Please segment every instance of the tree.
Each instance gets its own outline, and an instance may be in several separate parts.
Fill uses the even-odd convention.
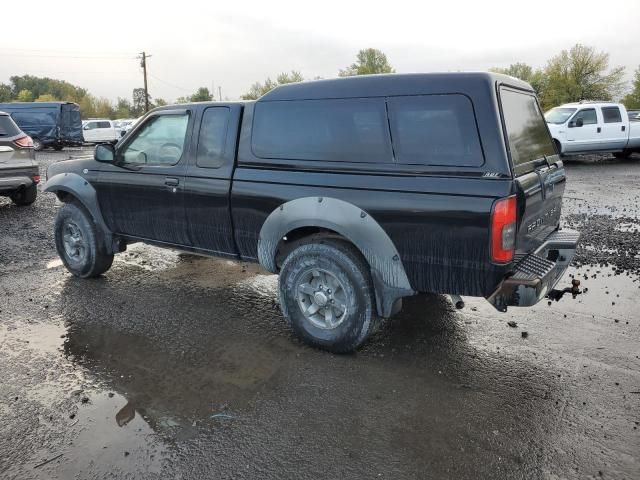
[[[505,68],[496,67],[489,69],[490,71],[507,75],[523,80],[531,85],[538,96],[542,96],[545,86],[545,77],[543,71],[539,69],[535,71],[529,64],[517,62],[519,63],[512,64]]]
[[[385,54],[380,50],[372,48],[363,49],[358,52],[356,62],[346,69],[339,72],[339,76],[344,77],[348,76],[372,74],[376,74],[395,73],[395,71],[389,63]]]
[[[43,94],[34,100],[37,102],[50,102],[57,101],[57,100],[53,95],[49,94]]]
[[[22,102],[31,102],[34,100],[34,96],[32,92],[27,89],[23,89],[18,92],[17,97],[17,101]]]
[[[622,103],[625,105],[627,109],[640,109],[640,68],[639,66],[634,75],[634,79],[632,82],[632,91],[625,96],[622,100]]]
[[[624,67],[615,67],[609,71],[609,55],[604,52],[598,52],[592,47],[576,44],[569,51],[565,50],[549,60],[544,70],[545,84],[542,94],[542,104],[547,108],[569,102],[584,100],[610,100],[620,95],[624,87]]]
[[[132,104],[128,99],[119,97],[118,98],[115,109],[115,118],[131,118],[132,116],[131,109],[132,111]]]
[[[145,92],[144,88],[133,88],[133,102],[131,112],[132,116],[137,117],[142,116],[145,112]],[[150,108],[152,108],[152,98],[149,94],[148,99]]]
[[[4,84],[5,83],[1,84],[0,85],[0,102],[10,102],[13,98],[12,90],[11,89],[10,85]]]
[[[300,72],[292,70],[290,73],[285,72],[281,73],[277,76],[274,82],[271,78],[267,78],[264,83],[257,82],[253,84],[248,92],[240,97],[244,100],[255,100],[280,85],[305,81]]]
[[[154,104],[155,102],[155,106],[158,107],[168,105],[168,103],[165,99],[161,98],[156,98]]]
[[[210,101],[214,98],[207,87],[200,87],[190,98],[191,102]]]

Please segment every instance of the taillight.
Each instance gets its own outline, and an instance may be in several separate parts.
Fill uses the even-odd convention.
[[[511,261],[514,255],[516,235],[516,213],[517,205],[515,196],[512,196],[498,200],[494,203],[491,216],[491,257],[494,262],[503,263]]]
[[[31,137],[29,136],[24,136],[14,140],[14,143],[20,147],[25,148],[33,148],[33,141]]]

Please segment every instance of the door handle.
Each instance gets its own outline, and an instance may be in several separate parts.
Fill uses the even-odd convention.
[[[172,177],[169,177],[165,178],[165,185],[175,187],[179,185],[179,179],[177,178]]]
[[[597,127],[597,133],[601,133],[601,127]]]
[[[621,129],[623,131],[625,131],[626,127],[624,126],[622,126]]]

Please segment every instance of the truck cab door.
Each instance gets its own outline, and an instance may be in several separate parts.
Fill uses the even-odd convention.
[[[204,107],[197,116],[193,145],[196,151],[187,167],[184,190],[186,216],[193,247],[217,254],[234,256],[238,254],[234,241],[230,210],[230,192],[235,159],[239,124],[242,110],[239,105]]]
[[[607,106],[602,108],[603,123],[602,134],[602,150],[617,150],[625,148],[628,140],[628,122],[623,122],[622,115],[619,106]]]
[[[567,124],[567,142],[565,148],[565,152],[575,152],[597,150],[601,148],[600,144],[602,140],[602,124],[598,120],[597,112],[595,108],[583,108],[576,112]]]
[[[179,246],[187,246],[191,244],[185,220],[184,203],[184,174],[190,150],[188,141],[193,123],[190,111],[184,109],[162,110],[148,116],[145,121],[124,144],[117,147],[115,164],[104,164],[95,183],[99,204],[107,225],[114,233],[145,240],[149,240]]]

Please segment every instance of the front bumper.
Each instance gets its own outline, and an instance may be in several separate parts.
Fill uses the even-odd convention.
[[[500,284],[496,290],[487,300],[499,311],[506,311],[508,306],[531,306],[536,304],[554,288],[568,267],[574,257],[580,234],[576,231],[570,230],[555,231],[532,253],[525,256],[518,261],[513,270]]]

